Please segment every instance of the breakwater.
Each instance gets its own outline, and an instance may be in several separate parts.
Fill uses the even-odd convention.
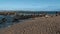
[[[0,11],[0,28],[8,27],[9,26],[14,24],[15,23],[21,22],[19,21],[22,20],[20,21],[31,18],[40,17],[44,17],[48,14],[53,14],[51,15],[55,14],[53,15],[59,14],[60,14],[60,13],[56,12],[47,12],[49,13],[43,12],[38,13],[34,12],[31,13],[27,12],[29,13],[24,12],[26,13],[22,12],[24,13],[16,12],[3,12],[1,13]]]

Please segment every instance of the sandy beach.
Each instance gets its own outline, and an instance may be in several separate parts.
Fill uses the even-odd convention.
[[[56,16],[54,17],[47,17],[49,18],[42,17],[38,17],[31,19],[33,20],[24,21],[23,23],[19,23],[15,24],[10,27],[2,29],[0,29],[0,34],[60,34],[60,16]]]

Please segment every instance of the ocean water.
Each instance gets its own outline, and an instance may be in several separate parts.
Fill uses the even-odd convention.
[[[27,19],[19,20],[15,22],[11,22],[15,19],[14,18],[10,16],[6,16],[0,15],[0,25],[0,29],[3,28],[9,27],[14,24],[22,22],[29,20],[30,20],[32,19]],[[4,18],[8,19],[5,21],[7,22],[2,22],[1,20]]]
[[[13,17],[10,16],[6,16],[0,15],[0,28],[2,28],[7,27],[13,24],[12,21],[13,21]],[[3,17],[4,18],[7,19],[6,22],[2,22]]]

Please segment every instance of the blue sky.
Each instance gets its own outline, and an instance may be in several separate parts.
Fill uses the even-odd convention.
[[[0,0],[0,10],[29,10],[40,11],[38,10],[43,11],[53,11],[60,10],[60,0]]]

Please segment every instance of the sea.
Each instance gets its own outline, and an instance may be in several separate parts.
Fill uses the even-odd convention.
[[[9,26],[13,24],[12,21],[13,21],[13,17],[9,16],[6,16],[0,15],[0,28],[4,28]],[[2,22],[3,17],[4,18],[6,19],[6,22]]]
[[[21,20],[21,19],[14,22],[13,23],[14,17],[8,16],[10,15],[6,16],[0,15],[0,29],[6,28],[18,23],[21,23],[25,21],[31,20],[31,18],[27,19],[25,19]],[[6,22],[2,22],[3,17],[4,18],[7,19]]]

